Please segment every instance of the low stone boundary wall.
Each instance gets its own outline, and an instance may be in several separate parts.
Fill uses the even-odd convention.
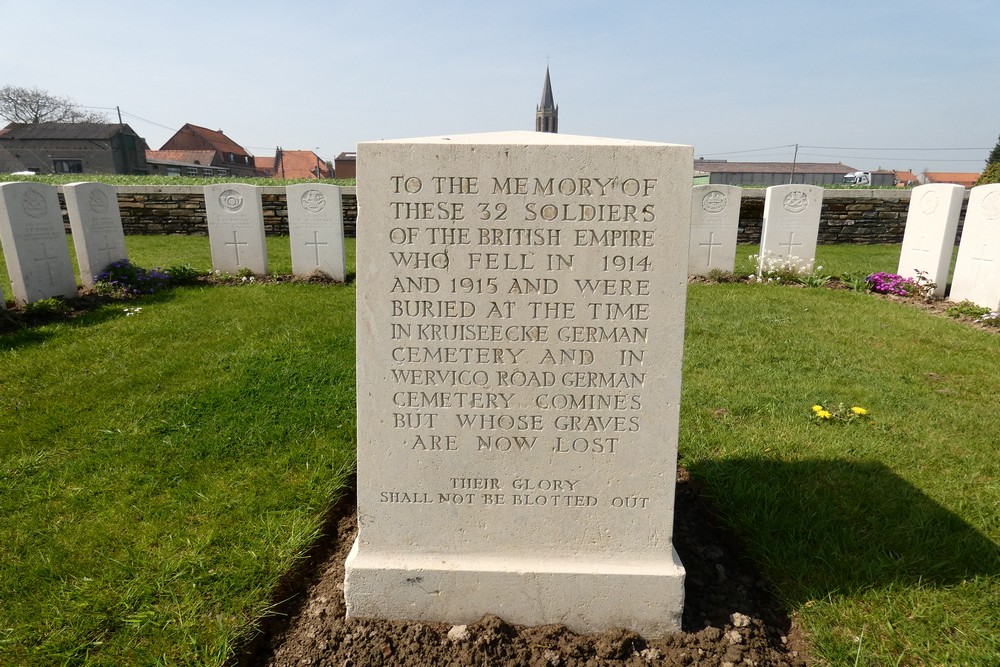
[[[824,191],[818,244],[897,244],[902,242],[911,190],[828,190]],[[197,186],[118,186],[118,197],[125,234],[158,234],[207,235],[207,228],[203,189]],[[761,189],[744,189],[741,204],[738,243],[755,244],[760,242],[765,191]],[[288,224],[285,189],[279,186],[262,188],[265,230],[267,235],[275,236],[288,235]],[[351,238],[355,235],[357,216],[356,188],[343,187],[344,233]],[[962,214],[968,201],[967,192]],[[959,223],[958,238],[962,235]]]
[[[207,224],[203,188],[199,186],[118,186],[118,199],[125,235],[153,234],[176,235],[207,235]],[[262,187],[262,199],[265,233],[270,236],[288,236],[288,216],[284,186]],[[345,236],[354,237],[357,217],[356,191],[354,187],[342,187],[342,205],[344,212]],[[62,190],[60,186],[59,195],[67,231],[69,227]]]
[[[818,236],[818,244],[902,244],[911,190],[856,190],[825,189]],[[742,244],[756,244],[760,242],[763,220],[765,189],[743,189],[741,203],[738,240]],[[960,239],[962,225],[969,195],[967,190],[965,197],[956,242]]]

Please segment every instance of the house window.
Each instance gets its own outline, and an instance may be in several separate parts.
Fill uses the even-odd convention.
[[[202,175],[210,177],[213,176],[213,170],[209,168],[203,168],[202,171]]]
[[[83,163],[81,159],[57,159],[53,161],[53,171],[58,174],[69,173],[83,173]]]
[[[197,167],[189,167],[187,168],[186,169],[186,175],[189,176],[194,176],[194,177],[198,176],[199,171]]]
[[[235,156],[233,153],[229,153],[228,152],[227,157],[228,162],[232,162],[231,163],[235,161]]]
[[[181,168],[174,166],[175,167],[168,166],[166,169],[166,176],[181,176]]]

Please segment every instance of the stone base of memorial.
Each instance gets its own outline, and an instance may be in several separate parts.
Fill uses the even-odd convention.
[[[358,539],[346,563],[345,597],[349,616],[470,623],[489,613],[521,625],[560,624],[582,632],[624,627],[652,636],[680,629],[684,571],[673,547],[672,536],[691,202],[692,150],[686,146],[530,132],[507,132],[359,144],[357,255]]]
[[[674,549],[668,558],[646,563],[621,558],[613,562],[567,559],[548,561],[543,559],[494,557],[459,558],[446,554],[420,556],[360,553],[356,542],[347,561],[348,574],[346,590],[350,602],[349,617],[391,618],[469,624],[479,620],[486,611],[512,623],[523,625],[561,624],[577,632],[594,632],[616,627],[630,628],[650,637],[666,634],[680,629],[684,592],[684,569]]]

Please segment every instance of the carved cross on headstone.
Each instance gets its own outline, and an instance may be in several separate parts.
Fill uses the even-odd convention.
[[[50,286],[55,286],[55,279],[53,274],[51,262],[59,258],[52,256],[50,258],[46,243],[40,243],[42,250],[42,257],[35,257],[33,261],[40,262],[44,262],[48,275]]]
[[[706,266],[711,266],[712,262],[712,253],[714,247],[719,247],[723,245],[721,242],[714,242],[714,231],[709,231],[709,241],[706,243],[699,243],[699,247],[708,247],[708,257]]]
[[[976,262],[976,270],[974,282],[978,284],[980,272],[985,262],[989,262],[992,263],[993,259],[986,257],[986,248],[989,247],[988,244],[982,244],[982,246],[978,257],[974,256],[970,257],[970,259]]]
[[[801,247],[804,245],[801,243],[794,243],[794,232],[789,232],[789,238],[788,242],[776,244],[780,247],[785,247],[787,248],[786,252],[788,256],[792,256],[792,247],[795,246]]]
[[[240,251],[239,246],[249,246],[248,242],[238,242],[238,232],[235,230],[233,230],[233,241],[231,242],[228,241],[223,244],[226,246],[233,246],[235,250],[236,256],[236,263],[238,266],[242,266],[240,259]]]
[[[913,251],[916,252],[927,253],[929,257],[930,250],[926,247],[924,247],[928,245],[928,237],[926,232],[919,237],[919,244],[914,244]]]
[[[108,234],[102,234],[104,246],[97,249],[104,254],[105,260],[105,267],[110,264],[113,255],[112,253],[117,250],[116,245],[110,241]]]
[[[319,246],[327,246],[330,244],[327,242],[319,242],[318,237],[318,231],[314,230],[313,233],[314,238],[312,243],[306,241],[305,246],[314,248],[315,256],[315,266],[320,267]]]

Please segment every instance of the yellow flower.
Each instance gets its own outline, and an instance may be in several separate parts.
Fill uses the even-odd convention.
[[[816,411],[816,415],[821,419],[829,419],[832,417],[832,413],[824,409]]]
[[[812,405],[812,410],[817,413],[823,410],[823,406],[819,405],[814,405],[813,407]]]
[[[851,408],[852,412],[857,415],[864,415],[868,414],[868,411],[861,407],[855,406]]]

